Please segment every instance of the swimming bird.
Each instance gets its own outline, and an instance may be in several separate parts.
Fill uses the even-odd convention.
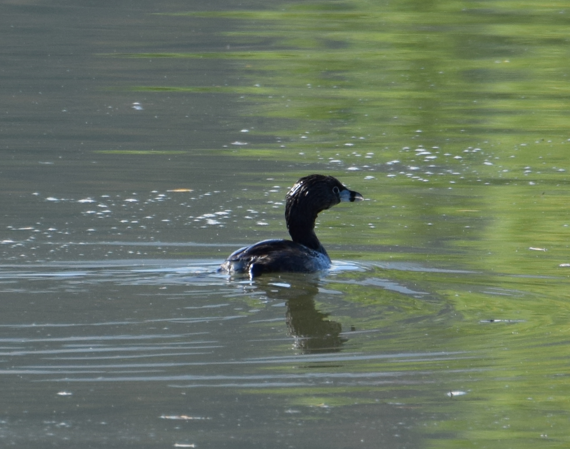
[[[285,214],[287,228],[292,240],[275,239],[265,240],[240,249],[231,254],[221,266],[218,271],[235,275],[248,275],[252,279],[264,273],[283,272],[303,272],[308,273],[326,269],[330,267],[331,261],[325,249],[317,237],[314,230],[316,219],[319,213],[342,202],[351,202],[363,200],[362,194],[350,190],[332,176],[313,174],[298,180],[296,184],[287,192]]]

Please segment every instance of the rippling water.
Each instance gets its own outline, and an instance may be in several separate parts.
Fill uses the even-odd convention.
[[[569,256],[567,72],[566,63],[568,14],[561,4],[527,4],[523,2],[395,2],[293,3],[148,1],[104,3],[77,1],[72,5],[8,1],[0,18],[3,40],[0,122],[0,379],[0,447],[121,447],[273,448],[568,447]],[[220,276],[215,269],[232,250],[262,239],[286,237],[283,215],[285,192],[300,176],[316,172],[332,174],[365,197],[363,203],[338,206],[320,215],[317,232],[334,261],[330,271],[313,275],[265,276],[253,282]]]
[[[349,443],[363,439],[386,438],[386,429],[411,426],[416,413],[386,392],[395,389],[423,389],[428,375],[441,364],[474,357],[461,352],[440,350],[386,351],[377,344],[395,331],[374,326],[376,308],[352,305],[335,285],[356,285],[343,275],[356,272],[366,293],[375,287],[382,295],[391,294],[416,301],[431,295],[377,276],[377,267],[354,264],[337,264],[325,279],[314,276],[269,278],[261,282],[231,282],[215,273],[215,264],[189,260],[180,261],[143,259],[120,262],[69,262],[0,266],[4,310],[1,339],[2,375],[7,394],[5,405],[8,417],[2,423],[2,437],[6,443],[40,445],[47,442],[60,447],[68,441],[112,445],[144,445],[154,441],[215,447],[227,447],[265,440],[264,447],[275,443],[298,444],[303,440],[324,446],[339,438]],[[356,422],[343,419],[346,407],[363,417]],[[319,438],[313,436],[311,421],[319,421]],[[439,396],[444,398],[446,391],[440,387]],[[375,408],[373,415],[366,416],[371,407]],[[32,432],[22,433],[24,426]]]
[[[327,275],[265,277],[258,281],[231,281],[215,272],[218,263],[196,260],[146,259],[82,262],[63,261],[39,264],[5,264],[0,267],[4,311],[0,337],[5,413],[0,435],[7,444],[70,446],[79,443],[116,447],[160,444],[216,447],[255,444],[270,448],[273,444],[341,447],[356,444],[374,445],[379,439],[403,446],[420,444],[417,426],[428,426],[424,431],[437,433],[442,422],[462,417],[464,401],[482,401],[504,388],[531,394],[523,378],[511,377],[513,354],[523,355],[541,341],[536,336],[537,320],[518,307],[511,312],[490,308],[478,320],[466,319],[437,290],[454,289],[457,294],[480,294],[509,301],[530,301],[529,291],[504,287],[505,279],[490,285],[484,273],[455,269],[444,269],[416,264],[336,262]],[[515,335],[531,332],[533,342]],[[546,360],[536,356],[531,364]]]

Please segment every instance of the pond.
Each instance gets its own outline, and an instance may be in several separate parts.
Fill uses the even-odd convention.
[[[255,2],[94,2],[54,3],[7,1],[1,18],[3,39],[0,197],[1,381],[0,441],[2,446],[48,447],[345,448],[567,447],[569,418],[570,215],[569,211],[568,50],[570,13],[565,4],[517,2]],[[311,173],[331,174],[366,198],[363,202],[338,206],[319,215],[317,234],[334,261],[330,270],[314,274],[267,274],[254,280],[229,278],[215,270],[234,249],[263,239],[288,237],[284,220],[285,194],[298,178]]]

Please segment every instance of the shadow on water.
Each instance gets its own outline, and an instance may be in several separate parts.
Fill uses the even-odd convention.
[[[287,310],[287,324],[290,334],[295,340],[294,347],[308,354],[326,352],[336,352],[340,350],[346,339],[341,336],[342,328],[341,324],[328,318],[329,314],[321,312],[317,310],[314,299],[318,292],[318,286],[315,284],[309,284],[300,293],[296,287],[297,293],[286,298]]]

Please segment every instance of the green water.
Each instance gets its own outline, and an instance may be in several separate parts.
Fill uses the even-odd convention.
[[[358,324],[362,327],[382,330],[382,338],[371,338],[359,349],[365,352],[445,351],[456,354],[446,361],[394,362],[389,369],[436,373],[432,393],[418,403],[411,387],[405,404],[423,417],[417,429],[428,447],[567,447],[570,412],[570,384],[568,380],[570,285],[568,171],[570,167],[569,98],[570,4],[563,2],[540,3],[523,1],[378,2],[358,1],[284,4],[262,10],[213,12],[200,14],[180,12],[176,16],[223,18],[237,31],[227,32],[227,48],[208,53],[128,54],[119,57],[190,59],[209,58],[224,61],[233,72],[225,86],[132,86],[134,90],[159,93],[234,94],[252,125],[244,135],[244,144],[220,152],[234,158],[267,161],[267,175],[285,185],[309,170],[333,173],[370,200],[359,207],[332,211],[321,218],[320,238],[334,247],[333,258],[379,263],[374,275],[420,292],[414,300],[397,292],[363,287],[372,274],[356,272],[330,281],[349,301],[378,312]],[[381,386],[367,390],[354,386],[335,399],[337,406],[347,406],[383,390]],[[266,236],[283,232],[277,210]],[[369,361],[351,368],[367,373],[380,368]],[[245,186],[263,191],[268,181],[244,182]],[[305,402],[303,390],[296,399],[289,389],[294,405]],[[320,402],[318,393],[312,391],[311,401]],[[245,233],[249,223],[242,223],[239,230]]]
[[[126,145],[130,123],[114,142],[99,141],[93,157],[108,161],[160,156],[177,158],[172,167],[196,166],[197,154],[207,154],[210,171],[188,182],[198,197],[217,193],[199,203],[203,214],[236,206],[258,210],[263,224],[235,212],[230,226],[188,228],[188,218],[167,217],[181,226],[163,229],[156,239],[181,241],[192,230],[190,240],[228,245],[284,235],[283,200],[286,187],[308,172],[331,173],[368,200],[359,204],[338,207],[321,215],[318,234],[334,260],[352,263],[359,269],[334,271],[317,285],[256,285],[242,288],[198,280],[178,281],[178,297],[166,298],[159,311],[177,319],[193,296],[204,301],[205,321],[209,323],[211,303],[244,307],[233,313],[252,320],[218,335],[217,322],[206,329],[231,348],[202,369],[215,380],[218,373],[263,374],[276,383],[282,375],[307,375],[308,383],[294,387],[235,386],[236,396],[251,408],[240,408],[228,390],[215,387],[194,399],[200,416],[217,416],[198,431],[184,429],[194,441],[231,446],[235,433],[246,447],[280,447],[274,434],[302,428],[305,436],[320,428],[318,447],[366,447],[384,447],[367,439],[367,428],[382,428],[375,405],[401,419],[397,426],[379,432],[396,448],[400,437],[433,448],[483,447],[494,448],[568,447],[570,413],[569,348],[570,276],[569,151],[570,3],[514,1],[356,1],[271,3],[264,8],[204,12],[170,11],[146,16],[176,28],[204,21],[228,24],[211,51],[176,51],[161,41],[132,52],[97,51],[96,59],[110,65],[131,63],[152,61],[156,84],[141,84],[119,76],[102,91],[145,95],[145,105],[168,104],[171,98],[184,98],[205,107],[215,95],[219,118],[224,103],[246,126],[237,141],[219,146],[214,136],[201,150],[199,143],[144,147],[143,142],[170,129],[140,130],[139,147]],[[328,360],[302,357],[316,349],[292,343],[275,327],[273,310],[258,298],[265,287],[280,301],[290,292],[289,315],[295,315],[294,297],[300,290],[316,306],[312,320],[336,338],[323,340],[336,355]],[[187,416],[193,408],[180,406],[181,397],[166,372],[162,391],[155,386],[155,399],[138,391],[136,382],[110,396],[109,403],[124,395],[125,413],[116,412],[115,426],[131,414],[132,398],[152,398],[134,410],[170,437],[175,430],[155,423],[166,415]],[[149,240],[150,231],[119,229],[114,221],[101,240]],[[184,68],[205,65],[216,71],[215,83],[205,76],[201,85],[185,85]],[[173,257],[221,258],[220,247],[181,248]],[[219,412],[228,408],[245,423],[242,432]],[[156,286],[166,290],[162,278],[149,283],[144,297],[158,298]],[[356,437],[338,441],[321,429],[324,424],[346,436],[354,430]],[[97,297],[106,312],[115,293],[103,290]],[[109,274],[109,285],[123,287],[125,298],[134,288]],[[142,207],[127,211],[134,224],[146,214]],[[251,359],[283,357],[252,368]],[[267,322],[255,321],[250,307],[264,312]],[[149,322],[160,312],[144,301]],[[100,388],[97,371],[84,381]],[[154,163],[145,161],[148,177],[156,176]],[[146,433],[147,424],[132,431],[137,437]],[[260,419],[247,427],[247,412]],[[56,305],[65,292],[61,286],[53,300]],[[174,81],[163,75],[176,66]],[[272,415],[277,409],[301,415]],[[181,203],[170,208],[183,216]],[[180,188],[183,172],[171,187]],[[25,210],[44,210],[33,204]],[[137,278],[137,288],[148,284]]]
[[[566,447],[569,441],[570,385],[568,379],[570,288],[568,173],[570,166],[569,100],[570,4],[566,2],[541,3],[522,1],[376,2],[356,1],[282,4],[262,10],[195,13],[178,12],[177,16],[221,18],[230,22],[234,31],[227,33],[227,48],[207,53],[122,54],[118,57],[189,59],[217,58],[233,70],[226,85],[205,86],[167,85],[131,87],[135,90],[158,93],[234,94],[252,124],[243,138],[248,144],[221,151],[226,156],[267,162],[267,175],[285,185],[310,170],[335,174],[370,200],[359,207],[328,212],[318,233],[323,241],[334,247],[333,258],[378,263],[375,274],[423,293],[415,299],[385,290],[362,287],[370,273],[345,274],[331,284],[349,300],[378,312],[359,325],[382,330],[382,338],[369,340],[362,351],[446,351],[463,355],[445,362],[393,363],[392,368],[442,373],[434,383],[433,397],[416,404],[413,394],[408,396],[409,405],[425,417],[418,429],[428,447]],[[355,386],[336,402],[347,406],[363,393]],[[267,237],[283,231],[278,210],[267,228]],[[269,181],[244,182],[245,186],[263,190]],[[354,370],[373,371],[376,364],[367,362]],[[239,225],[244,234],[249,222]],[[456,390],[466,395],[444,394]]]

